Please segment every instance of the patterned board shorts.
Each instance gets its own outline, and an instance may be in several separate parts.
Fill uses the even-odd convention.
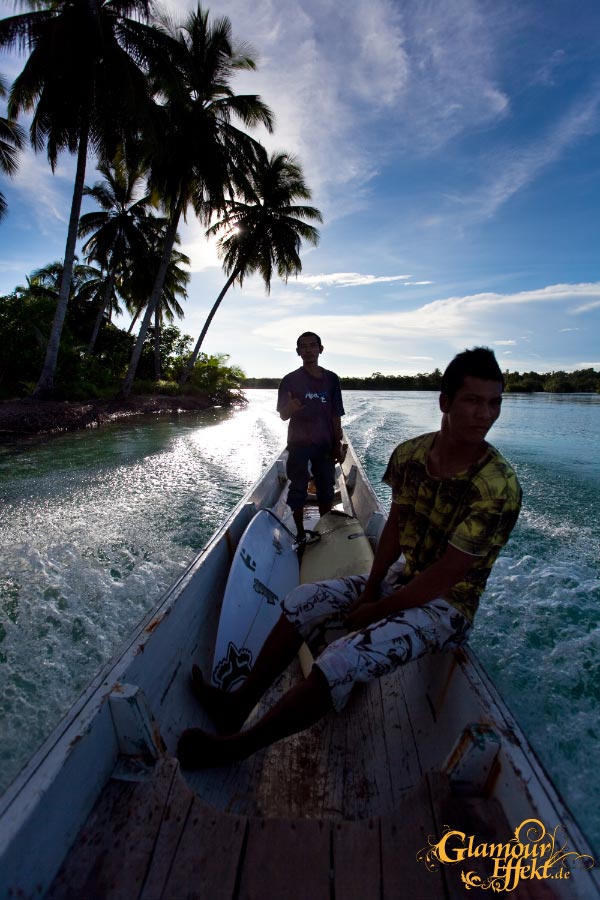
[[[352,576],[299,586],[291,591],[282,602],[283,613],[301,634],[316,658],[316,664],[328,681],[335,711],[343,710],[355,682],[368,682],[428,653],[433,653],[458,646],[467,640],[472,624],[455,608],[443,599],[436,599],[422,606],[406,609],[357,631],[348,633],[344,625],[350,606],[363,592],[367,580],[365,576]],[[387,596],[396,588],[384,580],[380,596]]]

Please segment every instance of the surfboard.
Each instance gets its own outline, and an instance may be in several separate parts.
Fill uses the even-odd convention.
[[[293,545],[295,538],[272,512],[263,508],[257,512],[241,536],[231,567],[224,595],[216,640],[212,676],[212,683],[228,691],[236,687],[247,677],[264,642],[281,614],[280,602],[291,589],[299,584],[299,561]]]
[[[323,515],[319,520],[314,529],[320,536],[320,540],[305,547],[300,569],[300,583],[308,583],[326,579],[366,573],[370,571],[373,559],[373,552],[370,543],[357,519],[334,510]],[[306,678],[310,672],[314,659],[308,647],[305,643],[298,654],[303,673]]]

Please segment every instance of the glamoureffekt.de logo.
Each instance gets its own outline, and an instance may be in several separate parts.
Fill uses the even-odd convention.
[[[417,860],[424,862],[429,871],[436,871],[439,865],[461,865],[461,879],[466,889],[477,888],[497,892],[514,890],[521,881],[569,880],[574,865],[592,869],[596,861],[588,854],[580,854],[575,850],[568,849],[566,841],[561,842],[559,834],[563,826],[557,825],[551,833],[539,819],[526,819],[514,830],[514,837],[505,843],[488,843],[478,842],[476,837],[446,826],[443,836],[437,841],[430,837],[428,847],[421,849],[417,855]],[[474,860],[489,859],[490,875],[485,875],[468,869]]]

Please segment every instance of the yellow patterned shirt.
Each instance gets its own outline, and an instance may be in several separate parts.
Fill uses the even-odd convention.
[[[392,487],[393,511],[399,516],[400,547],[406,559],[404,576],[409,579],[423,571],[444,555],[448,544],[474,557],[474,564],[463,580],[453,586],[447,593],[445,599],[459,610],[472,622],[482,593],[493,565],[517,520],[521,505],[522,492],[515,471],[491,444],[482,458],[466,471],[448,478],[435,478],[428,473],[427,461],[435,436],[432,432],[402,443],[393,452],[382,480]]]

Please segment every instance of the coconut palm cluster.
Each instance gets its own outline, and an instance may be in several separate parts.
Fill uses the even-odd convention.
[[[93,268],[97,311],[86,352],[93,355],[99,333],[123,300],[139,328],[131,356],[123,372],[120,395],[129,396],[148,333],[152,327],[157,346],[163,321],[183,314],[178,298],[185,299],[189,259],[178,249],[180,222],[192,212],[217,241],[227,279],[179,376],[184,384],[199,359],[205,334],[229,287],[255,273],[261,275],[268,293],[274,273],[285,280],[301,271],[301,242],[318,243],[319,210],[305,203],[312,197],[299,162],[288,152],[267,152],[256,136],[257,129],[273,132],[274,114],[259,95],[234,92],[235,74],[256,69],[254,49],[233,38],[231,21],[198,7],[178,22],[147,0],[23,0],[26,11],[0,20],[0,47],[25,53],[26,63],[10,88],[0,81],[0,95],[6,96],[7,117],[0,119],[0,172],[12,176],[28,137],[22,119],[29,123],[29,139],[35,151],[45,151],[53,172],[62,151],[75,155],[77,162],[64,259],[60,266],[53,323],[46,342],[45,361],[33,393],[38,399],[52,398],[63,329],[75,279],[81,273],[76,250],[80,239],[86,265]],[[101,180],[86,187],[86,165],[94,157]],[[96,202],[97,210],[80,215],[84,195]],[[6,212],[6,202],[0,193],[0,217]]]

